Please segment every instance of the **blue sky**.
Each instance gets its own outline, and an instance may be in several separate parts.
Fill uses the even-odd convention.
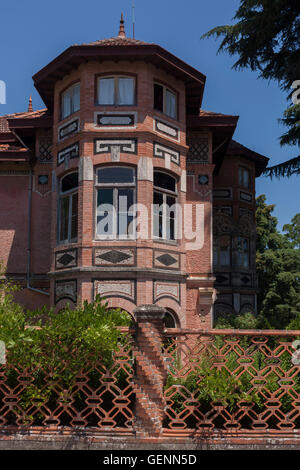
[[[275,82],[267,82],[257,78],[257,73],[248,71],[238,72],[231,69],[235,59],[224,53],[217,55],[219,41],[211,40],[200,40],[200,36],[214,26],[230,23],[239,4],[239,0],[188,0],[184,1],[174,0],[135,0],[136,38],[149,42],[157,43],[204,73],[207,77],[203,108],[223,113],[240,115],[235,139],[254,150],[271,158],[271,165],[296,156],[299,149],[290,147],[280,148],[278,138],[285,129],[277,122],[288,104],[285,96]],[[1,9],[0,48],[0,80],[6,81],[7,91],[7,100],[5,105],[0,105],[0,115],[8,113],[24,111],[27,107],[30,94],[32,94],[34,110],[45,106],[33,86],[31,76],[70,45],[83,43],[117,35],[120,12],[124,11],[126,32],[129,37],[132,33],[132,0],[84,0],[52,0],[48,2],[37,0],[16,0],[12,2],[5,2]],[[273,180],[262,178],[257,179],[257,195],[265,193],[269,204],[276,204],[275,214],[279,220],[279,227],[288,222],[300,209],[299,187],[300,177],[294,177],[287,179]]]

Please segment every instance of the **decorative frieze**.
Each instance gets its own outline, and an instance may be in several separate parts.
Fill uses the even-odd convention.
[[[77,281],[75,280],[63,280],[59,281],[55,281],[55,304],[64,299],[68,299],[76,303],[77,299]]]
[[[97,126],[108,128],[116,128],[131,127],[136,125],[137,119],[137,113],[135,112],[130,113],[126,112],[119,112],[101,113],[97,112],[95,115],[95,122]]]
[[[153,266],[158,268],[169,269],[176,269],[176,270],[180,269],[180,257],[179,253],[167,251],[159,250],[154,250],[153,255]]]
[[[251,193],[243,192],[245,191],[240,191],[240,200],[245,201],[249,203],[251,203],[253,198]]]
[[[153,151],[154,158],[155,157],[162,158],[166,160],[167,161],[168,160],[178,165],[180,165],[180,152],[171,148],[156,142],[154,142]]]
[[[115,297],[119,297],[127,299],[132,301],[132,302],[136,303],[136,284],[135,280],[124,279],[118,280],[94,280],[94,293],[95,297],[98,293],[102,297],[108,298]]]
[[[74,267],[78,266],[77,265],[77,249],[73,248],[75,249],[71,249],[59,251],[55,253],[55,269],[64,269]]]
[[[79,142],[76,142],[76,143],[65,148],[59,151],[57,155],[57,164],[58,166],[62,164],[65,161],[79,157]]]
[[[111,266],[115,265],[122,266],[136,266],[136,252],[135,248],[121,248],[116,247],[112,248],[94,248],[94,266]]]
[[[213,191],[213,195],[214,199],[223,199],[232,198],[232,189],[230,188],[225,188],[223,189],[214,189]]]
[[[154,303],[163,298],[169,298],[174,300],[178,303],[180,304],[180,283],[175,281],[176,282],[168,281],[170,282],[160,281],[155,281],[154,284]]]
[[[180,132],[179,128],[172,125],[166,122],[156,118],[155,120],[154,118],[154,130],[157,132],[172,138],[178,141],[180,140]]]
[[[215,273],[216,282],[215,280],[216,285],[225,286],[229,286],[231,283],[231,274],[229,273]]]
[[[58,140],[60,141],[65,139],[71,135],[73,135],[75,133],[79,132],[79,118],[76,118],[72,120],[66,123],[65,123],[58,128]]]
[[[137,154],[137,139],[100,139],[94,139],[94,154],[108,153],[115,154],[116,148],[117,147],[119,153],[133,154]]]

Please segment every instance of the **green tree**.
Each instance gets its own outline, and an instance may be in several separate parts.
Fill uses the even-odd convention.
[[[291,88],[294,83],[300,79],[300,0],[241,0],[240,5],[234,16],[235,24],[219,26],[211,30],[202,37],[224,37],[218,50],[228,52],[231,56],[236,55],[239,57],[232,68],[239,69],[249,68],[253,71],[258,71],[261,78],[277,81],[282,89],[288,93],[288,100],[296,90]],[[293,100],[293,104],[287,108],[281,121],[288,129],[280,138],[280,145],[295,145],[300,146],[300,104]],[[300,174],[300,155],[285,162],[266,169],[265,174],[271,176],[290,176],[294,174]]]
[[[285,237],[290,241],[294,248],[296,248],[300,249],[300,213],[298,213],[292,218],[291,223],[292,224],[285,224],[283,227],[283,231],[286,232]]]
[[[267,205],[265,195],[261,195],[257,199],[256,223],[257,225],[257,243],[256,266],[259,286],[258,303],[259,316],[262,327],[276,328],[277,329],[286,328],[291,321],[300,315],[300,249],[296,247],[294,242],[287,236],[279,232],[277,228],[277,219],[272,214],[275,205]]]

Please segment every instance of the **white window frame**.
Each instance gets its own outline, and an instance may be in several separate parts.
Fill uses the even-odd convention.
[[[58,210],[58,220],[57,229],[58,227],[57,236],[58,244],[63,244],[76,243],[78,238],[78,211],[77,214],[77,232],[76,237],[72,238],[71,239],[72,223],[73,196],[76,194],[78,199],[78,186],[62,193],[62,182],[64,178],[72,174],[78,174],[77,171],[66,174],[62,177],[59,182],[59,187]],[[68,235],[67,239],[62,240],[60,239],[61,225],[62,221],[61,219],[62,213],[61,208],[62,200],[68,198],[69,200],[68,223]],[[78,201],[77,204],[78,207]]]
[[[136,78],[132,76],[128,75],[122,75],[117,74],[119,75],[111,75],[99,76],[97,80],[97,105],[102,106],[118,106],[123,107],[132,106],[136,106]],[[124,78],[133,80],[133,87],[134,85],[133,94],[133,103],[127,104],[120,104],[118,103],[119,97],[119,80],[120,78]],[[107,79],[114,79],[114,102],[111,104],[100,103],[100,98],[99,94],[100,88],[100,81]]]
[[[76,82],[61,93],[61,101],[60,105],[61,113],[61,120],[63,120],[80,110],[80,82]],[[64,97],[66,94],[70,94],[70,111],[68,114],[64,114]],[[76,110],[75,108],[74,97],[74,92],[76,88],[79,86],[79,106]]]
[[[162,224],[162,236],[156,236],[154,232],[154,216],[156,215],[154,211],[154,203],[153,201],[152,214],[152,222],[153,228],[152,232],[154,240],[159,240],[173,243],[176,242],[177,226],[177,215],[175,210],[174,213],[174,238],[167,238],[167,213],[166,207],[167,207],[166,201],[168,196],[174,197],[176,206],[178,199],[178,190],[177,192],[178,183],[177,179],[172,175],[163,171],[155,170],[154,173],[160,173],[165,174],[174,179],[175,183],[175,191],[170,190],[153,185],[153,200],[155,191],[163,196],[163,201]]]
[[[108,166],[99,166],[95,168],[95,185],[94,183],[95,191],[95,240],[136,240],[136,230],[137,226],[136,213],[134,212],[128,214],[133,217],[133,233],[125,235],[126,234],[118,234],[118,217],[119,213],[118,208],[118,189],[133,189],[133,205],[136,206],[137,196],[137,185],[136,168],[131,166],[115,165]],[[116,218],[113,222],[114,231],[113,234],[99,234],[97,228],[97,218],[98,214],[97,207],[97,200],[98,190],[102,189],[113,189],[113,206],[115,211],[114,214]],[[128,168],[133,171],[133,183],[98,183],[98,171],[105,168],[119,168]]]
[[[160,110],[154,107],[154,95],[153,98],[153,106],[155,110],[161,112],[167,116],[175,120],[178,120],[178,93],[172,90],[165,85],[161,83],[154,81],[153,88],[153,94],[154,92],[154,86],[157,85],[162,87],[163,91],[163,110]],[[175,116],[168,114],[166,109],[167,107],[167,92],[168,92],[175,96],[176,103],[175,108]]]

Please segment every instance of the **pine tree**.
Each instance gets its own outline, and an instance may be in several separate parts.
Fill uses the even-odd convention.
[[[237,69],[249,68],[253,71],[258,71],[261,78],[277,81],[282,89],[288,93],[288,99],[290,100],[295,90],[291,88],[294,83],[300,79],[300,0],[241,0],[240,5],[233,19],[237,20],[235,24],[216,27],[201,37],[224,37],[218,50],[227,52],[232,56],[237,54],[238,58],[233,67]],[[295,145],[300,146],[300,104],[299,99],[287,108],[281,121],[289,130],[280,137],[280,145]],[[278,165],[267,168],[264,173],[271,177],[290,176],[294,174],[300,174],[300,155]]]

